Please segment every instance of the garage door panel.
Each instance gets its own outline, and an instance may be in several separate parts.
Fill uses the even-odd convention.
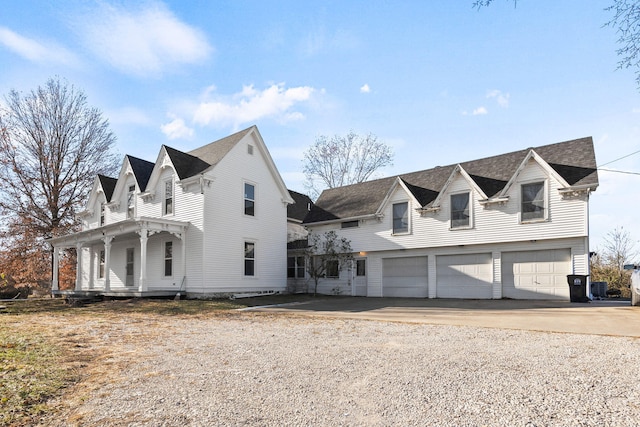
[[[428,296],[427,257],[404,257],[402,258],[389,258],[383,259],[383,297],[397,297],[424,298]]]
[[[436,280],[437,290],[437,297],[442,298],[492,298],[492,285],[493,275],[492,258],[491,254],[485,254],[445,255],[436,257],[436,266],[437,276]]]
[[[520,252],[503,252],[502,257],[502,277],[503,297],[518,299],[569,299],[569,290],[566,281],[566,275],[571,273],[571,249],[556,249],[552,250],[524,251]]]

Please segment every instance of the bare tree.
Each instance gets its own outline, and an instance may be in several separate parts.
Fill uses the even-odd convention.
[[[635,68],[636,82],[640,88],[640,2],[629,0],[612,0],[612,4],[604,9],[613,13],[613,18],[603,25],[615,28],[619,36],[618,43],[623,46],[615,51],[621,59],[618,63],[618,69]],[[477,0],[473,2],[473,7],[479,9],[490,5],[494,0]],[[518,0],[507,0],[512,2],[517,5]]]
[[[112,150],[116,138],[109,129],[108,122],[97,109],[89,107],[83,92],[58,79],[51,78],[44,85],[24,95],[14,90],[10,91],[0,109],[0,213],[4,227],[0,235],[3,252],[1,269],[19,283],[24,279],[30,283],[49,276],[49,271],[42,266],[50,262],[42,260],[45,249],[44,239],[67,232],[78,226],[75,214],[85,201],[97,173],[111,174],[117,170],[118,160]],[[19,271],[26,266],[24,257],[33,257],[29,271]],[[14,259],[17,253],[21,259]]]
[[[630,233],[622,227],[618,227],[608,233],[604,240],[604,247],[597,250],[597,255],[592,259],[591,266],[591,281],[606,281],[611,289],[620,289],[623,296],[628,296],[628,287],[630,279],[630,272],[623,269],[624,265],[632,262],[637,259],[638,254],[635,243],[632,239]]]
[[[345,136],[335,135],[331,137],[322,135],[317,138],[315,142],[304,154],[304,165],[303,170],[306,178],[305,186],[314,199],[318,196],[323,188],[333,188],[365,181],[381,168],[393,164],[393,152],[390,146],[381,141],[374,135],[370,133],[364,137],[351,131]]]
[[[314,233],[310,233],[308,237],[308,246],[304,252],[306,268],[308,275],[314,282],[314,297],[317,293],[317,289],[320,279],[325,277],[329,274],[334,274],[339,275],[339,272],[346,268],[353,257],[351,245],[349,240],[343,237],[339,237],[335,231],[328,231],[322,234]]]

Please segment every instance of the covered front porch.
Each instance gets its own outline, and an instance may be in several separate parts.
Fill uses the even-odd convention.
[[[98,295],[118,297],[167,296],[186,290],[186,232],[190,223],[166,219],[140,217],[126,220],[104,226],[50,239],[53,251],[52,291],[53,295],[63,295],[71,293],[75,295]],[[59,289],[59,271],[61,250],[75,247],[77,255],[75,287],[72,291]]]

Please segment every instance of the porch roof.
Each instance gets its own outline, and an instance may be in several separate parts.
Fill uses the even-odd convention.
[[[102,242],[104,238],[109,237],[113,239],[147,231],[150,235],[161,232],[167,232],[175,235],[181,237],[188,227],[190,222],[179,221],[161,218],[141,217],[137,217],[102,226],[97,228],[89,229],[53,238],[46,240],[54,247],[73,247],[79,244],[85,244]]]

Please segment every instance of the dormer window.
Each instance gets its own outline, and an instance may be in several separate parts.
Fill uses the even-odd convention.
[[[545,219],[545,186],[544,182],[535,182],[537,183],[523,184],[521,187],[521,222],[541,220]]]
[[[164,198],[164,215],[172,215],[174,211],[173,208],[173,180],[169,180],[165,181]]]
[[[450,199],[451,203],[451,228],[470,227],[470,212],[469,205],[470,193],[462,193],[460,194],[453,194]]]
[[[106,225],[105,224],[105,203],[101,203],[100,206],[100,221],[99,225],[102,226]]]
[[[392,208],[393,218],[393,234],[400,234],[409,232],[408,202],[404,202],[402,203],[397,203],[393,204]]]
[[[133,218],[135,215],[135,185],[131,185],[128,187],[127,200],[127,218]]]

